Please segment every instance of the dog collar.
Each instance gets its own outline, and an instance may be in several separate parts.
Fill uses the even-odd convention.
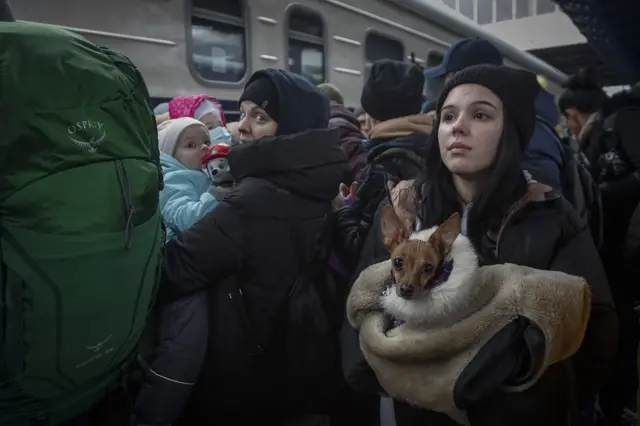
[[[425,287],[434,287],[448,280],[453,268],[453,260],[449,260],[451,261],[446,261],[441,263],[437,269],[433,277],[430,279]]]

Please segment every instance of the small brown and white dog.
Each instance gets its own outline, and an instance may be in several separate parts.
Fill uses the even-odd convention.
[[[405,324],[412,327],[424,324],[449,324],[454,323],[465,317],[473,307],[473,300],[477,294],[477,289],[473,286],[474,275],[478,268],[478,258],[469,239],[461,234],[461,216],[456,213],[439,226],[425,230],[411,233],[396,214],[392,206],[388,205],[383,208],[381,219],[381,227],[384,243],[391,256],[392,267],[391,276],[392,285],[382,296],[382,305],[385,311],[396,320],[389,327]]]

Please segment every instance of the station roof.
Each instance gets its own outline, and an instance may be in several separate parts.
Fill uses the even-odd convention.
[[[600,77],[604,80],[609,79],[609,83],[618,84],[629,84],[640,81],[640,8],[636,0],[554,0],[588,40],[589,46],[580,45],[570,46],[567,56],[575,55],[575,59],[586,59],[585,54],[591,49],[596,52],[600,59],[600,64],[595,60],[595,70],[601,69]],[[540,52],[541,56],[548,54]],[[547,55],[553,55],[552,51]],[[607,81],[602,81],[606,85]],[[587,58],[586,63],[590,62]]]
[[[591,68],[595,71],[598,81],[604,86],[614,86],[626,84],[626,79],[617,72],[615,68],[606,63],[596,51],[587,43],[575,44],[548,48],[528,50],[528,52],[534,55],[566,74],[571,75],[575,74],[580,68],[587,67]]]

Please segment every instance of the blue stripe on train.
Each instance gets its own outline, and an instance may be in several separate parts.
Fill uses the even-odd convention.
[[[239,112],[238,101],[218,99],[222,106],[227,120],[231,122],[239,120],[240,113]],[[152,104],[154,108],[158,105],[165,102],[169,102],[172,98],[155,97],[151,97]]]

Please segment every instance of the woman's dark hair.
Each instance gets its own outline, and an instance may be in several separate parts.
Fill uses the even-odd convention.
[[[594,71],[588,68],[583,68],[576,74],[570,77],[563,85],[565,91],[559,96],[558,105],[560,112],[564,114],[567,109],[574,108],[582,113],[589,114],[597,112],[608,98],[602,87],[597,83]]]
[[[521,162],[524,157],[520,147],[527,145],[521,143],[514,124],[508,117],[505,110],[504,126],[494,162],[490,169],[488,179],[473,202],[467,218],[467,235],[481,255],[487,257],[490,253],[482,253],[482,240],[487,231],[495,229],[500,226],[511,206],[527,193],[527,182],[522,170]],[[418,211],[418,216],[424,229],[439,225],[456,212],[461,213],[463,209],[461,201],[454,186],[451,172],[444,164],[441,157],[437,132],[441,118],[439,115],[426,152],[425,170],[416,184],[421,207]]]

